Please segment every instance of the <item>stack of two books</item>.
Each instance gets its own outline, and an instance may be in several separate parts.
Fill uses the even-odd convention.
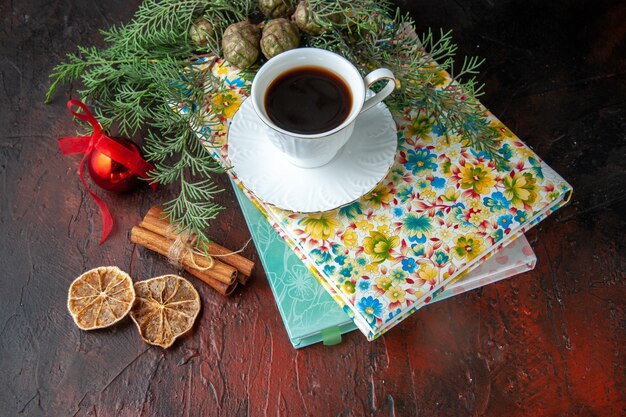
[[[340,334],[357,328],[370,340],[377,338],[425,305],[533,268],[536,259],[523,234],[570,200],[572,187],[485,108],[482,123],[498,135],[498,153],[507,161],[506,166],[497,166],[489,156],[466,146],[462,134],[446,136],[439,125],[418,109],[408,109],[397,116],[397,149],[394,161],[386,176],[372,191],[351,203],[333,210],[317,213],[301,213],[284,210],[266,203],[244,187],[229,159],[228,129],[232,116],[249,94],[250,80],[241,78],[237,71],[219,60],[210,70],[229,85],[227,101],[232,114],[219,126],[201,126],[197,133],[213,157],[225,167],[232,180],[292,342],[297,348],[320,341],[331,344],[340,340]]]
[[[270,225],[261,213],[243,191],[233,184],[235,192],[266,274],[289,338],[294,348],[300,348],[321,342],[327,345],[333,345],[341,342],[341,335],[358,328],[351,319],[327,292],[293,251]],[[500,252],[433,297],[433,303],[513,276],[534,269],[536,262],[536,255],[523,235],[505,247]]]

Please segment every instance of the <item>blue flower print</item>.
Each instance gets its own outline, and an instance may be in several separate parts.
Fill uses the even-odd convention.
[[[419,236],[411,236],[407,237],[407,239],[409,242],[422,244],[426,242],[427,238],[425,235],[421,235]]]
[[[540,160],[530,157],[528,160],[532,166],[532,171],[535,176],[541,179],[545,178],[544,177]]]
[[[425,249],[423,245],[413,244],[415,245],[411,245],[411,248],[415,256],[420,257],[424,256],[425,252]]]
[[[341,255],[336,257],[335,257],[334,261],[339,265],[344,265],[346,259],[346,255]]]
[[[390,276],[394,281],[398,281],[403,282],[407,276],[407,272],[406,272],[402,269],[397,268],[397,269],[392,270]]]
[[[327,251],[325,250],[323,251],[319,249],[315,249],[311,251],[311,258],[317,263],[322,264],[328,262],[331,258],[331,254]]]
[[[516,221],[521,224],[525,223],[528,219],[528,216],[526,212],[521,210],[518,210],[514,219]]]
[[[418,243],[425,243],[430,236],[434,228],[431,218],[426,215],[422,215],[414,213],[408,213],[404,219],[402,226],[402,230],[407,234],[409,242]]]
[[[496,212],[496,211],[509,209],[510,203],[506,198],[502,192],[496,192],[491,195],[491,197],[487,197],[483,198],[483,204],[487,207],[489,207],[491,212]]]
[[[229,86],[234,87],[238,87],[240,88],[244,86],[244,79],[238,77],[233,79],[229,78],[230,77],[225,77],[225,81]]]
[[[368,265],[369,263],[368,259],[362,256],[358,256],[354,261],[355,264],[359,267],[364,267]]]
[[[361,280],[358,284],[358,286],[359,290],[364,291],[368,290],[370,286],[370,282],[366,280]]]
[[[371,296],[362,298],[357,304],[357,307],[367,318],[370,322],[374,322],[376,317],[382,317],[383,304],[377,299]]]
[[[433,187],[437,189],[441,189],[445,186],[446,182],[444,178],[436,177],[434,177],[431,181],[432,188]]]
[[[512,158],[513,152],[512,148],[511,147],[508,143],[506,143],[499,149],[498,153],[503,156],[506,160],[510,160]]]
[[[345,247],[339,244],[332,244],[331,248],[332,254],[337,256],[343,254],[345,251]]]
[[[496,229],[492,234],[492,236],[494,240],[494,242],[498,242],[499,241],[503,238],[503,234],[504,234],[502,229]]]
[[[354,268],[355,267],[351,264],[346,264],[348,265],[344,265],[339,271],[339,275],[346,278],[351,278],[353,274]]]
[[[433,125],[432,132],[437,135],[440,136],[444,134],[445,132],[445,126],[442,124],[437,123]]]
[[[479,152],[472,148],[470,148],[470,152],[478,159],[480,159],[491,160],[491,156],[490,154],[485,152],[486,151],[481,151]]]
[[[437,265],[442,266],[446,264],[449,260],[449,256],[446,252],[442,251],[438,251],[434,252],[434,260]]]
[[[405,168],[412,171],[413,174],[418,174],[424,171],[434,170],[437,166],[435,162],[438,155],[431,153],[429,149],[419,148],[415,150],[412,149],[407,152],[406,158],[407,162],[404,163]]]
[[[497,221],[500,226],[504,229],[506,229],[510,227],[512,222],[512,216],[509,214],[505,215],[503,215],[499,217]]]
[[[412,274],[415,270],[417,265],[415,259],[410,258],[406,258],[402,260],[402,269]]]

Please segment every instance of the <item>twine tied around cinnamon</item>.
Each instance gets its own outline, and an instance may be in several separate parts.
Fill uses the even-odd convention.
[[[212,269],[215,263],[214,257],[225,257],[241,253],[246,249],[252,239],[250,237],[240,250],[230,252],[223,254],[213,254],[200,251],[196,248],[198,241],[198,236],[194,233],[188,230],[179,233],[174,226],[170,226],[167,231],[178,235],[169,250],[167,256],[169,262],[179,268],[183,267],[182,261],[187,255],[190,262],[190,266],[198,270],[203,271]],[[200,256],[205,258],[207,262],[207,266],[201,266],[196,263],[196,256]]]

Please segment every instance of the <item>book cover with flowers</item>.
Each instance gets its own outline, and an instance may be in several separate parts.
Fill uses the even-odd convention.
[[[325,284],[334,298],[352,318],[369,340],[375,339],[432,299],[433,293],[456,280],[567,202],[571,194],[572,187],[545,163],[501,122],[486,110],[483,122],[500,135],[500,153],[509,161],[506,170],[498,170],[488,156],[465,146],[461,135],[445,135],[440,126],[418,109],[407,109],[401,114],[396,114],[398,145],[395,161],[387,175],[372,191],[352,203],[328,212],[305,214],[278,209],[248,194],[285,241],[300,252],[304,261]],[[221,161],[234,181],[239,182],[228,160],[227,131],[229,120],[220,125],[198,129],[199,138],[206,141],[214,157]],[[248,95],[250,80],[245,80],[219,59],[211,69],[230,86],[227,99],[234,111]]]
[[[262,214],[238,186],[233,185],[236,195],[257,249],[289,338],[294,348],[302,348],[314,343],[335,344],[341,342],[341,335],[356,329],[355,324],[319,283],[314,273],[311,273],[299,258],[298,249],[292,250],[264,218]],[[433,295],[433,302],[440,301],[473,289],[517,275],[534,268],[536,261],[534,253],[523,235],[504,248],[497,254],[442,291]]]

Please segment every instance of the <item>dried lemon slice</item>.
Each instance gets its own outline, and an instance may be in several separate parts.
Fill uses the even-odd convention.
[[[136,324],[143,340],[147,343],[167,348],[171,346],[177,338],[191,329],[200,310],[200,299],[197,292],[190,282],[176,275],[166,275],[135,283],[135,289],[137,300],[130,313],[131,317]]]
[[[130,311],[135,299],[135,292],[132,280],[128,274],[116,267],[110,266],[96,268],[86,272],[73,281],[69,288],[68,301],[68,309],[78,327],[84,330],[92,330],[107,327],[119,321]]]

